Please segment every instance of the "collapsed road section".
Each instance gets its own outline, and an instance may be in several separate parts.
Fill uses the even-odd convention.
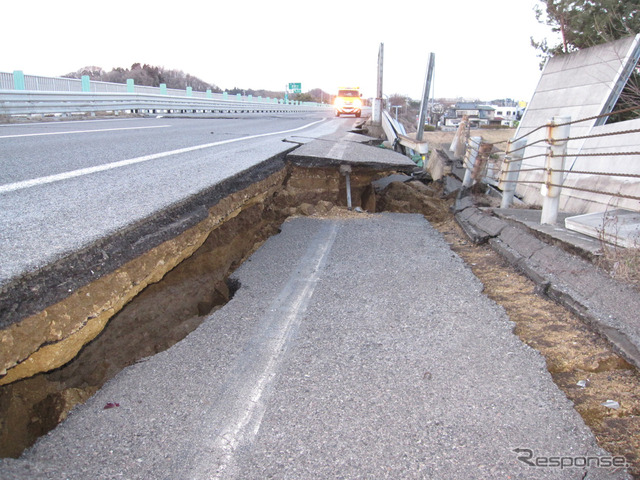
[[[627,479],[625,472],[596,468],[616,460],[597,447],[595,439],[565,396],[553,383],[541,355],[518,340],[505,311],[482,294],[482,285],[461,258],[453,254],[440,234],[421,215],[378,214],[348,218],[294,218],[284,223],[280,234],[272,237],[231,276],[238,289],[230,302],[205,318],[201,326],[171,348],[125,369],[18,460],[4,460],[0,466],[3,478],[193,478],[471,478]],[[565,459],[563,468],[548,466],[556,457]]]
[[[354,207],[375,212],[375,197],[371,181],[392,171],[412,171],[413,163],[393,152],[359,144],[372,139],[356,134],[343,132],[296,148],[309,140],[299,137],[288,138],[290,149],[220,182],[201,193],[80,250],[33,274],[16,280],[3,289],[0,364],[3,374],[0,378],[0,456],[15,456],[62,420],[74,405],[84,401],[123,368],[167,348],[195,329],[212,310],[227,302],[238,287],[227,279],[230,273],[267,238],[277,232],[284,219],[295,214],[325,213],[337,205],[346,205],[349,196]],[[346,175],[340,173],[338,165],[350,165],[348,196]]]

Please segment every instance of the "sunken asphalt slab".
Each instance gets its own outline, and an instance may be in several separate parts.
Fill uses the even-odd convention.
[[[346,165],[374,170],[397,171],[410,173],[416,168],[416,164],[403,155],[391,150],[364,144],[362,139],[373,139],[352,133],[339,135],[327,136],[322,139],[304,143],[297,149],[287,154],[287,161],[295,165],[306,167],[338,167],[342,165]],[[304,138],[290,137],[290,141],[304,142]]]
[[[606,337],[627,360],[640,369],[640,296],[636,289],[612,278],[589,260],[599,248],[597,241],[559,226],[540,225],[540,211],[520,209],[480,209],[468,202],[468,197],[459,203],[456,219],[474,243],[488,243],[506,259],[536,283],[541,291],[568,308]]]
[[[517,458],[606,456],[567,398],[555,386],[541,356],[518,339],[503,309],[482,294],[482,284],[421,215],[380,214],[354,219],[292,218],[233,274],[241,285],[234,298],[176,346],[123,370],[85,404],[74,409],[68,419],[18,459],[0,462],[1,479],[96,478],[163,479],[365,478],[600,479],[628,478],[621,472],[576,468],[531,467]],[[120,406],[105,410],[109,401]]]

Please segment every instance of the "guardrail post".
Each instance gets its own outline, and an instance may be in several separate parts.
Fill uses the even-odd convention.
[[[472,170],[471,175],[474,181],[481,182],[484,177],[486,176],[489,157],[493,148],[493,145],[489,143],[481,143],[479,147],[477,157]]]
[[[14,89],[17,90],[25,90],[25,78],[24,73],[20,70],[15,70],[13,73]]]
[[[508,208],[512,205],[519,173],[521,167],[524,150],[526,143],[526,139],[521,139],[515,142],[508,140],[507,148],[499,181],[499,187],[503,192],[500,208]]]
[[[248,94],[248,101],[251,102],[253,101],[253,97],[251,93],[249,96]]]
[[[225,91],[223,93],[223,100],[226,100],[224,101],[228,100],[228,93],[229,92]]]
[[[135,93],[135,90],[134,79],[127,79],[126,84],[127,82],[127,93]]]
[[[187,86],[186,89],[186,95],[187,97],[191,97],[192,95],[192,88],[191,86]]]
[[[464,178],[462,186],[465,188],[468,188],[472,186],[474,180],[472,176],[472,173],[479,150],[482,138],[478,136],[469,138],[468,146],[463,163],[466,169]]]
[[[206,92],[206,98],[212,98],[212,93],[211,89],[207,89]]]
[[[565,157],[567,149],[567,141],[569,137],[571,117],[553,117],[550,122],[547,128],[547,141],[549,145],[546,158],[546,164],[545,183],[541,188],[541,193],[544,197],[541,218],[541,224],[547,224],[551,225],[555,224],[557,220],[559,203],[564,174],[561,170],[564,170]]]
[[[91,90],[90,82],[90,78],[88,75],[84,75],[81,77],[82,85],[82,92],[90,92]]]
[[[455,135],[448,150],[454,154],[454,158],[458,159],[462,158],[465,152],[465,145],[466,141],[465,139],[467,132],[468,116],[463,116],[462,120],[459,125]]]
[[[237,93],[236,96],[236,98],[238,102],[242,101],[242,95],[239,93]]]
[[[167,95],[167,85],[165,83],[161,83],[159,87],[160,87],[160,94],[163,95]]]

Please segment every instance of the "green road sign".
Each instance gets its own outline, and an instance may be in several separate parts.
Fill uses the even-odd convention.
[[[293,93],[301,93],[301,83],[289,83],[288,89]]]

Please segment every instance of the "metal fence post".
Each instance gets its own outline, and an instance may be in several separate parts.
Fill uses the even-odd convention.
[[[509,140],[503,165],[500,178],[499,185],[503,192],[500,208],[508,208],[512,205],[519,173],[521,167],[524,150],[526,143],[526,139],[521,139],[514,142]]]
[[[571,117],[553,117],[550,122],[547,128],[547,142],[550,144],[547,150],[546,163],[545,183],[541,188],[541,193],[544,197],[541,218],[541,224],[547,224],[552,225],[556,223],[558,214],[559,201],[564,174],[563,173],[568,140],[570,132],[570,125]]]
[[[91,92],[90,79],[91,78],[87,75],[83,75],[81,78],[82,84],[82,92]]]
[[[478,136],[469,138],[468,146],[463,163],[466,169],[464,178],[462,186],[465,188],[468,188],[472,186],[474,180],[472,176],[472,173],[479,150],[482,138]]]
[[[15,90],[25,90],[25,77],[23,71],[19,70],[15,70],[13,73],[14,87]]]

